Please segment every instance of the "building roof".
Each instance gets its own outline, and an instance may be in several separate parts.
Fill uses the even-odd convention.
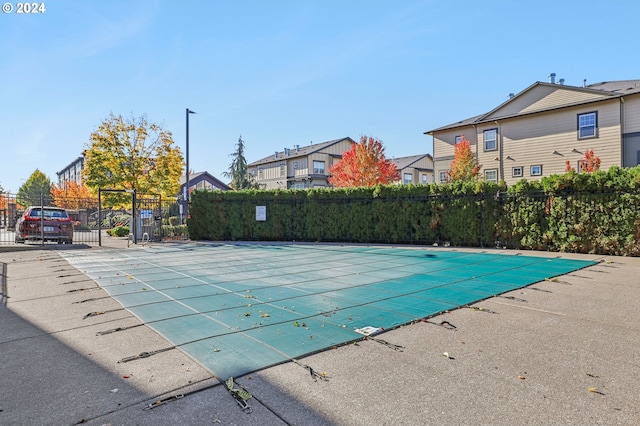
[[[399,171],[406,168],[426,157],[431,157],[431,154],[420,154],[411,156],[394,158],[391,160],[396,166]]]
[[[63,174],[66,171],[73,167],[78,163],[84,163],[85,157],[84,152],[83,154],[70,163],[61,170],[55,173],[59,176]]]
[[[502,119],[548,111],[562,107],[572,106],[600,101],[600,100],[617,98],[628,95],[640,93],[640,80],[619,80],[621,81],[603,82],[597,83],[581,87],[555,83],[537,82],[490,111],[485,113],[428,131],[423,134],[432,134],[439,131],[455,129],[494,120],[493,114],[523,95],[538,87],[550,87],[563,89],[578,92],[602,95],[602,97],[596,99],[592,98],[585,98],[572,103],[559,106],[549,106],[544,109],[516,113],[499,117]]]
[[[618,93],[623,95],[640,92],[640,80],[619,80],[621,81],[603,82],[598,83],[591,85],[585,87],[589,88],[613,93]]]
[[[216,178],[206,171],[191,173],[189,176],[190,187],[195,181],[207,180],[213,184],[221,189],[227,190],[231,189],[228,185]],[[179,185],[184,186],[186,182],[186,178],[184,175],[179,178]]]
[[[290,159],[304,157],[345,140],[349,140],[350,142],[355,143],[350,137],[343,137],[345,138],[335,139],[317,144],[313,144],[306,146],[295,146],[294,148],[276,152],[274,154],[251,163],[247,166],[256,166],[286,159]]]

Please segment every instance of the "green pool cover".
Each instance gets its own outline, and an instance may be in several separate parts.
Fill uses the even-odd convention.
[[[73,265],[95,281],[125,308],[220,378],[235,377],[328,348],[362,338],[362,328],[389,329],[589,266],[595,262],[508,254],[495,254],[438,249],[351,246],[276,244],[174,244],[133,250],[65,251],[60,253]]]

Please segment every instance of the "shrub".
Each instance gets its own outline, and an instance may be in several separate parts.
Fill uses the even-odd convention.
[[[170,225],[162,225],[162,236],[166,238],[185,237],[187,236],[187,225],[178,225],[174,226]]]
[[[130,231],[128,226],[117,226],[107,231],[108,234],[114,237],[124,237],[129,235]]]

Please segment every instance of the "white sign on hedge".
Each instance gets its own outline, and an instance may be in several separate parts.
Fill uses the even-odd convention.
[[[256,206],[256,220],[259,221],[266,221],[266,206]]]

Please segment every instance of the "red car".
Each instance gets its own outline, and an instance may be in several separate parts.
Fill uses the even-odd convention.
[[[31,206],[26,209],[24,213],[16,222],[15,243],[23,243],[27,240],[48,241],[52,241],[60,244],[64,243],[71,244],[73,239],[73,223],[71,218],[65,209],[57,207],[49,207]]]

